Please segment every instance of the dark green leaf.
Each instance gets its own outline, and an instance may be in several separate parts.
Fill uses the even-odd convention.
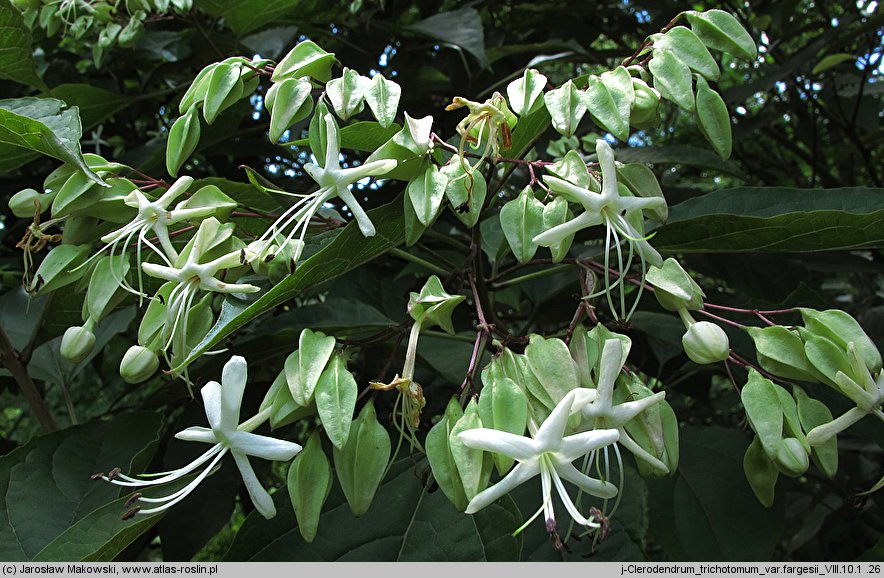
[[[474,8],[465,8],[435,15],[409,26],[410,29],[458,47],[472,54],[479,62],[483,68],[487,68],[489,64],[485,51],[484,38],[484,32],[480,15]]]
[[[0,0],[0,78],[31,85],[39,89],[46,89],[46,85],[36,72],[36,67],[32,54],[32,42],[31,33],[23,19],[21,12],[15,8],[9,0]]]

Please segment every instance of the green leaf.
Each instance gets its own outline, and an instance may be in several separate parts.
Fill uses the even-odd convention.
[[[535,69],[528,68],[524,72],[522,77],[514,80],[507,85],[507,95],[512,111],[520,117],[528,114],[536,110],[541,104],[541,98],[547,82],[547,77]]]
[[[36,65],[33,57],[31,32],[24,20],[21,12],[13,6],[9,0],[0,0],[0,78],[30,85],[42,90],[48,90],[46,85],[36,72]]]
[[[396,82],[386,79],[381,73],[377,73],[371,80],[362,77],[364,98],[381,127],[388,128],[392,125],[396,115],[401,95],[401,87]]]
[[[620,103],[616,102],[605,83],[600,77],[593,75],[588,78],[588,87],[582,94],[586,108],[595,123],[604,130],[612,134],[621,141],[627,141],[629,134],[629,109],[631,104],[619,95]],[[625,115],[621,107],[625,101]],[[631,81],[629,87],[631,88]]]
[[[103,180],[88,167],[81,152],[79,141],[82,135],[82,128],[77,107],[67,108],[64,102],[51,98],[24,97],[26,98],[0,100],[0,142],[31,150],[60,160],[75,166],[95,182],[104,185]]]
[[[298,358],[297,364],[298,368],[297,379],[286,367],[286,378],[295,401],[301,405],[307,405],[313,398],[317,386],[326,369],[335,347],[335,339],[320,332],[304,328],[299,337]],[[293,387],[293,383],[297,383],[297,387]]]
[[[289,0],[199,0],[193,4],[204,11],[218,18],[222,18],[227,25],[239,38],[270,24],[277,23],[286,16],[304,9],[303,5],[293,3]]]
[[[287,78],[293,78],[310,77],[319,82],[326,83],[331,77],[331,68],[336,61],[333,53],[328,53],[310,40],[305,40],[296,45],[276,66],[271,77],[272,82],[279,82]]]
[[[471,54],[478,60],[482,68],[490,67],[485,51],[484,32],[480,14],[473,8],[464,8],[462,9],[439,13],[409,26],[408,28],[462,49]]]
[[[468,174],[460,160],[459,155],[454,155],[446,165],[442,167],[441,171],[448,179],[445,194],[449,201],[454,214],[465,226],[472,228],[478,221],[486,198],[487,188],[485,178],[480,170],[473,170],[472,175]]]
[[[835,309],[820,311],[808,308],[798,308],[807,329],[815,334],[828,339],[846,350],[850,342],[854,343],[858,354],[868,369],[873,375],[882,369],[882,359],[880,353],[874,343],[855,319],[847,313],[841,310]]]
[[[696,89],[696,107],[695,112],[699,127],[704,136],[716,152],[724,161],[730,157],[732,150],[732,141],[730,116],[723,100],[717,92],[711,89],[702,77],[698,77]]]
[[[80,267],[86,260],[92,249],[91,245],[70,245],[64,244],[53,248],[43,260],[34,275],[34,280],[32,286],[28,288],[28,292],[34,292],[38,295],[48,293],[79,280],[87,272],[87,267]]]
[[[756,433],[765,452],[771,460],[775,458],[782,441],[783,419],[783,412],[775,386],[770,380],[764,378],[754,370],[750,370],[748,382],[742,389],[740,393],[741,400],[752,428]]]
[[[657,147],[636,147],[617,150],[617,160],[624,163],[637,162],[665,165],[678,164],[689,166],[695,166],[708,168],[742,178],[745,173],[739,166],[732,162],[723,161],[717,154],[709,150],[697,147],[687,146],[661,146]]]
[[[798,416],[804,431],[809,432],[816,427],[831,422],[833,418],[831,411],[824,403],[809,397],[802,388],[794,387],[793,391],[797,404]],[[816,466],[829,478],[834,478],[838,468],[838,457],[837,436],[833,436],[824,443],[811,447],[811,456]]]
[[[688,28],[681,26],[676,26],[655,40],[654,47],[670,51],[691,69],[711,81],[718,81],[720,74],[718,66],[712,56],[697,35]]]
[[[465,510],[468,503],[463,484],[451,451],[450,440],[451,431],[454,426],[464,414],[457,400],[457,396],[453,396],[446,407],[444,415],[430,430],[425,439],[425,450],[432,470],[433,476],[444,494],[459,512]]]
[[[858,58],[853,54],[839,53],[827,55],[818,62],[812,69],[811,74],[815,75],[827,70],[847,61],[854,61]]]
[[[574,134],[580,121],[586,112],[586,100],[571,80],[569,80],[559,88],[544,93],[544,101],[550,116],[553,128],[564,136],[570,136]]]
[[[209,77],[207,92],[203,106],[203,114],[206,121],[210,125],[214,122],[220,112],[232,104],[231,99],[238,100],[242,92],[241,68],[235,64],[223,62],[216,66]]]
[[[743,456],[748,445],[743,435],[733,429],[689,426],[680,430],[681,454],[676,476],[647,481],[650,492],[650,532],[669,558],[680,560],[709,560],[746,561],[771,559],[784,525],[785,509],[782,499],[772,509],[766,509],[759,503],[746,480],[742,466]]]
[[[748,331],[753,340],[761,367],[774,375],[788,379],[796,379],[806,381],[817,381],[814,369],[808,361],[804,351],[804,344],[799,336],[785,327],[779,326],[770,326],[768,327],[752,327]]]
[[[5,508],[0,509],[0,558],[6,561],[23,561],[36,558],[71,561],[93,557],[102,552],[105,560],[110,559],[135,537],[128,532],[142,533],[160,518],[152,517],[146,526],[143,518],[120,523],[119,517],[124,511],[117,500],[119,487],[89,478],[93,474],[121,465],[128,474],[146,464],[133,462],[131,458],[147,447],[152,454],[161,421],[160,416],[153,412],[122,414],[116,419],[89,423],[32,439],[29,443],[0,458],[0,492],[5,498]],[[109,516],[112,506],[119,523],[110,523]],[[78,541],[60,539],[65,534]]]
[[[510,201],[503,206],[499,214],[501,227],[512,251],[519,263],[524,263],[532,259],[539,246],[532,240],[543,231],[543,204],[536,199],[530,186],[524,188],[518,197]]]
[[[884,247],[884,189],[863,188],[815,189],[802,189],[779,187],[746,187],[720,190],[690,199],[671,208],[668,223],[657,230],[653,245],[659,250],[671,252],[792,252]]]
[[[316,407],[327,435],[336,448],[342,448],[347,441],[350,432],[351,422],[358,393],[358,387],[354,377],[348,370],[344,356],[337,355],[331,361],[321,376],[316,386],[315,393]]]
[[[483,427],[491,428],[521,436],[525,431],[527,425],[528,413],[527,398],[521,387],[503,374],[492,377],[493,374],[483,370],[482,375],[483,388],[479,397],[479,413]],[[505,474],[513,465],[513,459],[496,453],[492,456],[501,475]]]
[[[483,451],[466,446],[458,437],[461,432],[471,429],[483,427],[478,411],[478,406],[475,399],[471,399],[464,411],[463,415],[451,428],[449,436],[449,447],[467,498],[470,501],[474,496],[484,489],[488,482],[488,476],[484,475],[484,465],[485,457]]]
[[[315,430],[302,451],[298,454],[290,465],[287,477],[287,485],[292,505],[296,515],[299,531],[306,542],[312,542],[316,535],[320,519],[321,512],[332,486],[332,471],[322,446],[319,430]]]
[[[425,491],[421,496],[404,537],[397,561],[426,562],[478,561],[501,562],[510,562],[519,560],[522,542],[521,535],[514,537],[511,532],[521,524],[522,515],[510,497],[506,496],[476,514],[468,516],[460,513],[438,492],[430,493]]]
[[[271,113],[271,119],[269,131],[269,137],[272,142],[277,142],[284,132],[297,122],[309,116],[313,109],[313,101],[311,95],[312,85],[304,79],[295,79],[291,78],[273,86],[277,87]]]
[[[337,475],[353,515],[360,516],[368,512],[380,484],[391,454],[391,443],[389,433],[378,421],[372,400],[362,409],[357,419],[353,421],[350,434],[342,448],[333,447],[333,457]]]
[[[179,169],[195,150],[199,142],[200,136],[200,123],[196,105],[192,105],[185,115],[178,118],[170,129],[166,152],[166,164],[167,170],[171,176],[177,177]]]
[[[354,70],[345,67],[341,77],[329,81],[326,85],[326,94],[332,104],[334,110],[340,119],[346,121],[352,116],[362,111],[364,107],[363,79],[367,81]]]
[[[430,164],[421,176],[414,179],[408,184],[407,193],[419,222],[425,226],[430,226],[438,214],[448,183],[448,177],[434,165]]]
[[[694,111],[694,100],[691,71],[689,67],[676,57],[674,53],[668,50],[654,49],[652,58],[648,66],[650,71],[654,78],[654,86],[661,94],[665,98],[673,102],[686,111]]]
[[[546,339],[538,335],[531,335],[529,344],[524,351],[530,368],[554,404],[558,404],[570,391],[578,387],[577,374],[577,369],[567,346],[559,339],[552,338]]]
[[[746,478],[759,501],[767,508],[771,508],[774,502],[776,483],[779,475],[779,471],[764,450],[760,439],[757,435],[746,451],[743,462],[743,467]]]
[[[749,60],[755,60],[757,51],[754,41],[734,16],[727,12],[715,9],[704,12],[690,11],[684,12],[693,31],[707,47],[730,53],[737,57]]]
[[[249,302],[231,297],[227,299],[215,325],[179,367],[186,366],[238,329],[264,313],[297,296],[308,292],[311,288],[335,278],[383,254],[389,249],[405,242],[405,233],[402,214],[402,200],[398,199],[390,203],[367,212],[377,228],[377,234],[369,239],[363,236],[355,222],[348,224],[335,239],[311,257],[299,265],[295,272],[253,302]]]
[[[377,122],[369,121],[357,121],[341,128],[339,134],[341,147],[366,152],[373,152],[382,146],[394,136],[402,128],[395,123],[385,128]],[[306,146],[310,143],[308,137],[286,144],[297,146]],[[321,103],[317,108],[324,107]]]
[[[569,209],[567,200],[563,196],[558,196],[543,207],[543,229],[547,230],[564,223],[573,218],[573,215]],[[570,249],[574,239],[574,234],[566,237],[557,243],[549,246],[551,253],[553,262],[557,263],[563,260],[567,255]]]

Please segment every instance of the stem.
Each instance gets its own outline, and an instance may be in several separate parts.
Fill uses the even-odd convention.
[[[568,270],[573,266],[569,264],[564,264],[556,267],[552,267],[528,274],[513,278],[509,280],[503,281],[490,285],[489,289],[493,291],[501,290],[514,285],[555,274]]]
[[[413,378],[416,360],[416,351],[422,324],[422,320],[415,322],[412,326],[409,335],[409,339],[407,347],[405,362],[403,368],[402,378],[410,380]]]
[[[748,327],[738,323],[716,315],[701,309],[697,311],[697,312],[715,320],[740,329],[744,330]]]
[[[239,425],[237,429],[239,431],[248,432],[252,432],[269,419],[274,409],[270,407],[263,410],[251,418]]]
[[[391,248],[388,252],[392,255],[421,266],[438,275],[446,276],[450,273],[441,267],[430,262],[420,257],[411,254],[398,248]]]
[[[0,327],[0,357],[3,361],[4,366],[8,369],[19,386],[28,404],[44,431],[48,433],[58,430],[52,417],[34,382],[21,362],[18,353],[14,348],[5,331]]]

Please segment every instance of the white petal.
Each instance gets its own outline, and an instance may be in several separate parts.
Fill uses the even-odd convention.
[[[534,437],[539,446],[541,452],[556,451],[560,445],[566,429],[568,420],[571,414],[571,408],[577,395],[574,389],[562,398],[550,414],[538,429]]]
[[[331,167],[339,167],[339,160],[340,150],[338,142],[338,130],[335,122],[330,114],[325,117],[326,129],[326,156],[324,168],[327,172]]]
[[[629,436],[624,430],[619,439],[619,444],[632,453],[636,459],[641,459],[663,474],[668,474],[670,470],[666,464],[640,446],[633,440]]]
[[[481,510],[526,481],[534,477],[539,471],[537,464],[533,462],[531,463],[520,463],[515,466],[510,473],[499,482],[476,495],[470,502],[466,508],[465,513],[472,514]]]
[[[175,438],[187,441],[194,441],[213,444],[218,443],[218,441],[212,429],[196,426],[192,426],[175,434]]]
[[[221,405],[221,428],[225,431],[235,430],[239,423],[240,409],[245,386],[247,381],[247,362],[242,356],[233,356],[225,365],[222,372]]]
[[[217,381],[210,381],[200,389],[202,395],[205,412],[211,427],[216,430],[220,430],[221,426],[222,405],[221,386]]]
[[[539,452],[536,442],[529,438],[489,428],[476,428],[463,431],[458,436],[461,441],[470,448],[498,453],[520,461],[535,457]]]
[[[623,403],[613,407],[608,418],[607,425],[611,427],[618,427],[628,422],[648,408],[663,400],[665,396],[665,392],[658,392],[650,396],[633,401]]]
[[[289,461],[303,448],[298,444],[270,437],[242,431],[235,431],[227,435],[232,449],[244,454],[275,461]]]
[[[180,281],[180,269],[177,269],[151,263],[142,263],[142,270],[150,276],[170,281]]]
[[[612,403],[614,384],[619,374],[622,367],[622,345],[619,339],[615,338],[605,340],[601,357],[597,388],[599,396],[597,402],[602,408],[607,409],[611,407]]]
[[[247,457],[236,451],[231,451],[232,454],[238,467],[250,497],[258,512],[267,519],[273,518],[276,514],[276,510],[272,498],[260,483]]]
[[[594,214],[589,212],[584,212],[569,221],[553,227],[537,235],[533,238],[533,242],[541,246],[551,246],[576,233],[586,228],[600,224],[603,222],[601,218]]]
[[[576,485],[587,493],[605,499],[609,499],[615,497],[618,491],[614,484],[595,479],[588,476],[579,471],[570,463],[556,463],[555,468],[560,477]]]
[[[563,484],[558,474],[554,470],[551,474],[552,480],[566,509],[571,517],[580,525],[588,526],[593,525],[589,520],[580,514]]]
[[[353,195],[347,188],[342,186],[337,188],[337,194],[348,207],[356,220],[362,234],[366,237],[373,237],[376,233],[376,229],[369,217]]]
[[[596,146],[596,151],[602,175],[602,195],[608,199],[615,199],[619,197],[617,186],[616,168],[613,150],[607,142],[603,139],[597,139]]]
[[[157,204],[165,209],[170,205],[172,201],[186,191],[194,181],[193,177],[183,176],[176,180],[168,190],[157,200]]]
[[[605,429],[584,432],[566,437],[561,441],[561,446],[556,455],[558,459],[569,462],[594,451],[618,441],[619,433],[617,429]]]

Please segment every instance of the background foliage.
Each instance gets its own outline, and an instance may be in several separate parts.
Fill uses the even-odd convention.
[[[4,212],[0,217],[0,323],[43,396],[59,432],[44,435],[7,370],[0,372],[0,495],[0,559],[328,560],[773,559],[793,560],[882,559],[880,495],[858,496],[879,474],[884,441],[879,423],[860,422],[843,442],[839,475],[831,481],[812,469],[805,476],[780,482],[772,509],[757,503],[742,472],[742,456],[751,438],[737,394],[722,366],[691,365],[680,347],[680,321],[656,307],[651,296],[625,332],[634,339],[633,362],[664,385],[682,427],[681,463],[677,475],[656,481],[629,474],[627,500],[613,522],[613,534],[592,554],[588,543],[572,542],[572,552],[556,552],[538,527],[514,538],[502,530],[519,526],[537,490],[525,487],[528,505],[520,509],[520,492],[473,517],[461,516],[434,486],[423,487],[426,463],[400,462],[385,480],[368,515],[354,520],[335,485],[314,543],[303,543],[285,491],[285,471],[261,472],[280,489],[274,496],[280,515],[269,522],[255,515],[229,463],[188,500],[165,515],[122,522],[115,488],[91,482],[88,475],[112,465],[151,468],[181,464],[191,449],[168,440],[201,411],[163,375],[136,387],[124,385],[116,369],[135,329],[133,304],[101,324],[94,354],[76,366],[58,357],[60,334],[79,320],[80,304],[63,293],[30,301],[20,289],[21,255],[15,247],[29,223]],[[853,314],[877,343],[884,343],[884,279],[879,248],[882,244],[882,27],[884,19],[875,2],[710,2],[695,9],[721,8],[736,14],[761,47],[758,62],[724,61],[720,85],[734,122],[733,157],[724,162],[709,149],[693,120],[673,106],[661,129],[638,132],[617,160],[652,163],[671,207],[670,217],[653,242],[663,253],[676,254],[716,303],[754,308],[839,307]],[[90,42],[29,29],[15,20],[9,0],[0,0],[0,97],[52,96],[79,108],[84,152],[97,152],[157,177],[165,176],[165,139],[177,113],[174,105],[203,66],[232,55],[279,57],[301,38],[311,38],[354,70],[379,70],[403,86],[402,107],[415,117],[433,114],[439,134],[452,134],[460,115],[441,112],[455,94],[484,100],[529,65],[543,70],[553,84],[618,63],[686,6],[682,3],[619,1],[586,3],[491,1],[470,2],[197,0],[185,16],[147,18],[143,34],[129,47],[112,46],[96,69]],[[252,369],[246,404],[255,408],[304,327],[357,337],[388,327],[401,332],[408,292],[421,286],[428,270],[386,250],[405,240],[394,222],[368,244],[360,236],[338,253],[343,262],[299,270],[260,322],[220,335],[225,345],[248,358]],[[288,191],[306,187],[307,144],[271,145],[259,96],[205,129],[188,171],[195,177],[246,182],[241,165],[253,167]],[[559,332],[571,317],[580,295],[573,267],[516,285],[501,274],[493,281],[499,318],[516,335]],[[418,375],[428,395],[427,415],[438,415],[463,377],[473,343],[472,319],[465,309],[455,315],[458,336],[429,332],[421,342]],[[58,162],[17,146],[0,132],[0,201],[22,188],[37,187]],[[351,366],[364,380],[393,377],[396,338],[365,345]],[[411,252],[451,271],[464,259],[455,242],[430,234]],[[392,182],[367,196],[366,207],[379,207],[398,197],[403,185]],[[203,357],[190,370],[196,380],[220,375],[220,357]],[[535,143],[538,150],[564,151],[564,140],[549,131]],[[495,255],[503,236],[490,227],[483,231],[488,257]],[[749,338],[735,331],[729,335],[734,349],[753,356]],[[569,143],[591,151],[596,135],[580,134]],[[844,404],[821,388],[813,393],[838,410]],[[235,319],[241,312],[230,306],[221,319]]]

